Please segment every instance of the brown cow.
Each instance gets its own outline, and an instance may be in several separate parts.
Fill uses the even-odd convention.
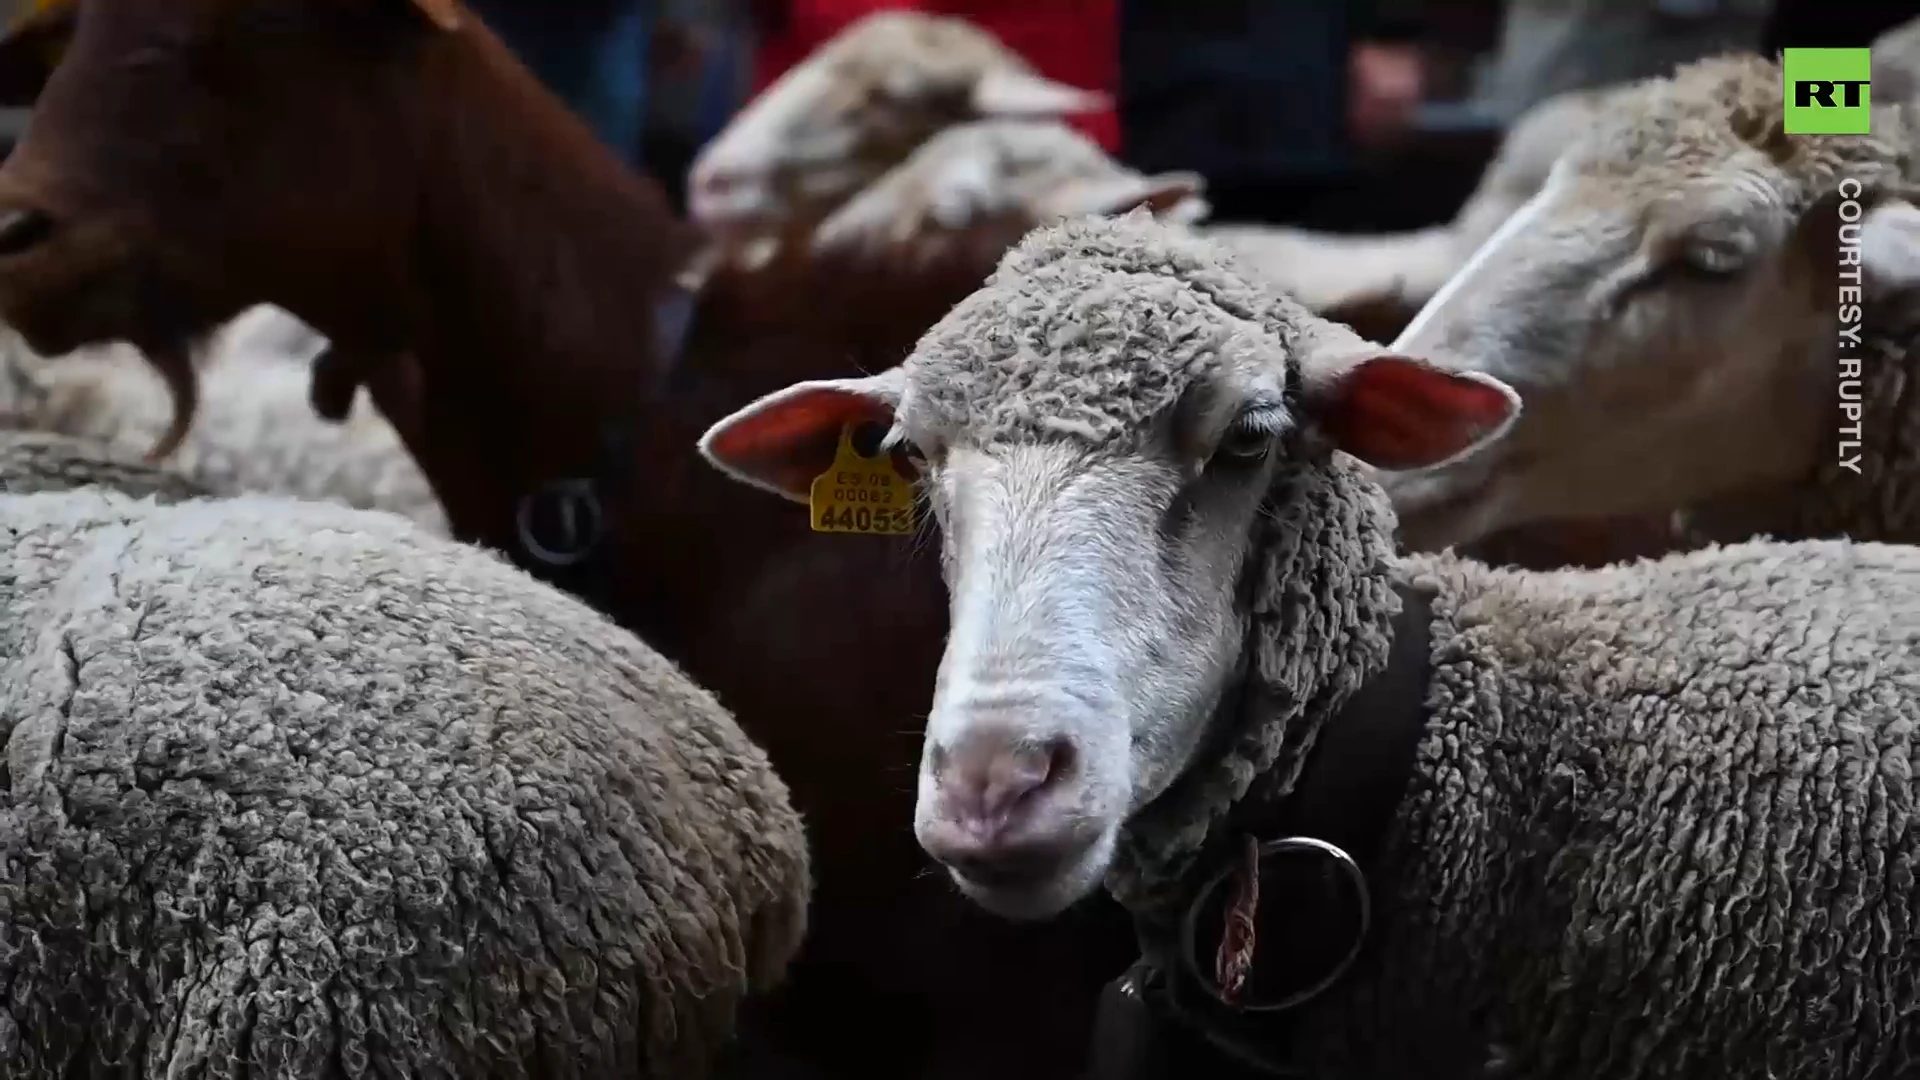
[[[601,603],[721,697],[772,755],[809,819],[819,880],[810,945],[762,1030],[785,1035],[830,1076],[881,1063],[896,1074],[967,1064],[1005,1076],[1060,1077],[1080,1062],[1095,988],[1129,957],[1130,933],[1113,908],[1093,908],[1079,936],[1002,925],[968,908],[927,865],[907,829],[920,724],[947,614],[933,547],[908,540],[811,534],[805,516],[730,483],[695,458],[694,439],[713,420],[772,384],[893,364],[932,319],[981,280],[1005,241],[994,240],[941,283],[882,264],[769,268],[750,280],[724,267],[706,285],[678,368],[655,315],[685,298],[670,285],[698,238],[672,218],[657,187],[630,174],[468,14],[446,0],[88,0],[22,144],[0,172],[0,313],[45,354],[99,341],[130,340],[163,359],[255,303],[278,303],[334,342],[315,393],[327,405],[364,380],[430,476],[456,530]]]

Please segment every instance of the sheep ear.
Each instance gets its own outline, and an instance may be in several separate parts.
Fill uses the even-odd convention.
[[[59,60],[71,36],[77,15],[77,0],[38,5],[15,19],[0,38],[0,107],[28,108],[36,100]]]
[[[1028,72],[1005,69],[995,69],[987,72],[973,85],[972,104],[977,115],[1004,117],[1049,117],[1099,111],[1109,107],[1110,101],[1107,95],[1074,87]]]
[[[1888,198],[1877,203],[1862,219],[1860,233],[1860,258],[1864,298],[1869,311],[1890,306],[1896,309],[1892,325],[1909,325],[1920,311],[1920,209],[1906,199]]]
[[[459,30],[463,24],[465,13],[460,0],[412,0],[413,6],[440,30],[450,32]]]
[[[808,503],[812,481],[832,465],[843,429],[850,424],[869,423],[891,428],[904,384],[904,374],[897,367],[872,377],[802,382],[763,397],[715,423],[699,440],[699,451],[711,465],[734,479],[803,504]]]
[[[1209,208],[1202,195],[1205,187],[1204,178],[1193,172],[1170,172],[1151,176],[1132,175],[1066,186],[1050,202],[1049,211],[1063,217],[1098,216],[1119,216],[1142,207],[1157,218],[1189,223],[1206,215]]]
[[[1517,393],[1503,382],[1479,372],[1446,370],[1418,359],[1381,352],[1357,360],[1310,366],[1304,373],[1303,398],[1308,416],[1336,447],[1377,468],[1401,472],[1450,463],[1503,436],[1519,416],[1522,404]]]

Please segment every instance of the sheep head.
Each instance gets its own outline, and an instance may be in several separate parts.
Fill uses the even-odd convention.
[[[1781,71],[1755,55],[1708,59],[1611,95],[1585,135],[1556,162],[1544,186],[1492,233],[1416,316],[1393,346],[1460,370],[1490,374],[1512,385],[1527,403],[1526,415],[1507,438],[1478,455],[1439,468],[1384,478],[1410,548],[1435,550],[1530,521],[1650,513],[1744,487],[1804,477],[1837,424],[1832,356],[1841,224],[1857,225],[1863,301],[1870,324],[1903,325],[1920,293],[1914,244],[1920,213],[1905,197],[1914,124],[1905,105],[1877,111],[1872,136],[1790,136],[1782,130]]]
[[[797,220],[811,225],[901,160],[935,132],[955,123],[986,117],[1054,117],[1100,110],[1110,104],[1106,96],[1045,79],[995,38],[965,20],[910,11],[882,11],[858,21],[779,78],[748,105],[697,155],[689,174],[689,212],[697,223],[717,233],[763,232]]]
[[[1240,585],[1264,524],[1277,514],[1299,517],[1289,546],[1335,545],[1317,499],[1294,494],[1352,466],[1335,449],[1382,467],[1441,463],[1498,437],[1519,408],[1513,393],[1488,376],[1450,373],[1369,344],[1238,273],[1209,242],[1138,211],[1123,218],[1084,218],[1037,230],[1006,255],[993,277],[928,332],[904,365],[868,378],[801,383],[763,398],[714,425],[700,443],[707,460],[741,481],[800,502],[831,463],[843,428],[867,422],[887,431],[878,445],[907,459],[939,524],[953,617],[925,739],[915,826],[920,840],[974,900],[1007,917],[1047,917],[1063,909],[1103,880],[1124,823],[1167,790],[1203,742],[1243,647],[1251,609]],[[1373,520],[1373,536],[1353,541],[1373,574],[1391,523]],[[1359,500],[1378,507],[1378,492],[1353,482]]]
[[[1120,214],[1141,206],[1171,221],[1193,221],[1207,214],[1203,179],[1187,171],[1145,176],[1118,163],[1086,136],[1059,122],[995,119],[958,124],[933,136],[905,160],[826,218],[812,236],[817,251],[873,250],[967,230],[1003,220],[1016,221],[1019,231],[1068,217]]]

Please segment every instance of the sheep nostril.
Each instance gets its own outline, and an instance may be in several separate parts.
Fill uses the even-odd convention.
[[[51,236],[54,226],[53,220],[43,212],[31,209],[14,209],[0,213],[0,256],[14,256],[22,254],[43,243]]]

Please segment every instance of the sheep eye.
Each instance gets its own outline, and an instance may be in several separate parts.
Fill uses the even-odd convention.
[[[881,444],[888,432],[888,427],[875,423],[862,423],[855,427],[851,434],[851,441],[854,451],[862,457],[870,458],[879,455]]]
[[[885,443],[890,430],[885,424],[867,423],[856,427],[852,434],[853,449],[863,457],[871,458],[882,454],[882,445],[887,445],[887,452],[897,452],[905,456],[914,468],[924,471],[926,464],[926,455],[919,445],[904,438],[896,439],[890,446]]]
[[[1681,265],[1696,276],[1712,278],[1725,278],[1735,275],[1747,265],[1746,252],[1733,246],[1717,244],[1701,244],[1689,247],[1683,254]]]
[[[1736,274],[1750,266],[1758,247],[1755,235],[1745,226],[1721,222],[1704,224],[1677,238],[1670,252],[1673,268],[1695,277],[1708,278],[1725,278]]]
[[[1271,421],[1264,417],[1251,417],[1236,421],[1225,433],[1218,444],[1215,454],[1216,459],[1229,459],[1248,463],[1260,461],[1268,456],[1278,433]]]

